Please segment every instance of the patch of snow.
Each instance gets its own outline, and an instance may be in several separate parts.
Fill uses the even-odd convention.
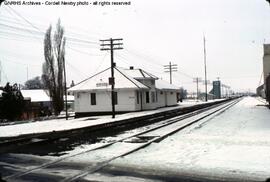
[[[259,101],[255,98],[247,97],[231,108],[223,113],[213,118],[206,120],[199,125],[190,127],[167,138],[159,143],[153,143],[148,147],[124,157],[111,162],[111,165],[120,168],[131,168],[135,170],[169,171],[180,174],[190,174],[190,176],[204,177],[216,179],[230,179],[262,181],[270,177],[270,111],[265,107],[257,106]]]

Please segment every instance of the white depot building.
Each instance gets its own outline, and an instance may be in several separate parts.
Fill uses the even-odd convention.
[[[161,107],[177,105],[178,95],[180,88],[159,79],[155,76],[141,69],[135,69],[131,66],[130,69],[125,69],[117,67],[114,68],[115,86],[115,109],[116,113],[122,113],[134,111],[138,111],[154,109]],[[111,69],[110,67],[79,83],[67,91],[73,92],[75,97],[75,111],[76,117],[93,115],[110,114],[112,109],[111,106],[111,85],[109,85],[108,81],[111,76]]]

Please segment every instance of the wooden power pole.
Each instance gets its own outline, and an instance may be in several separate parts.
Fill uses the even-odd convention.
[[[204,82],[205,86],[205,101],[207,102],[208,101],[207,84],[208,84],[207,81],[207,75],[206,60],[206,43],[205,36],[203,36],[203,40],[204,52],[204,65],[205,79],[205,84]]]
[[[199,82],[203,81],[202,80],[201,78],[197,77],[195,78],[193,78],[193,82],[197,83],[196,84],[197,96],[197,102],[199,99]]]
[[[170,74],[170,84],[172,84],[172,72],[176,72],[177,70],[177,64],[171,64],[171,62],[169,62],[169,65],[164,65],[165,72],[169,72]]]
[[[101,45],[102,48],[99,50],[103,51],[107,51],[109,50],[111,54],[111,77],[109,79],[109,83],[111,86],[111,94],[112,114],[112,118],[115,118],[115,94],[114,89],[115,83],[114,72],[114,68],[116,64],[114,62],[114,56],[113,51],[115,50],[124,49],[121,46],[124,44],[120,42],[118,42],[124,40],[121,38],[115,39],[109,38],[111,39],[99,40],[102,42]]]

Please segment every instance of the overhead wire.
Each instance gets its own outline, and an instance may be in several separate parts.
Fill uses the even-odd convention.
[[[24,28],[16,27],[9,25],[2,24],[2,26],[7,26],[11,29],[19,30],[30,33],[33,35],[37,36],[44,35],[44,32],[43,32],[36,26],[25,18],[19,13],[14,10],[9,6],[7,7],[15,14],[22,19],[29,25],[35,29],[39,31],[38,32]],[[129,56],[134,56],[140,59],[147,60],[149,64],[150,62],[151,67],[154,66],[158,69],[162,69],[163,65],[159,62],[156,60],[159,60],[143,53],[138,53],[138,51],[135,51],[125,48],[126,52],[128,52]],[[83,46],[84,44],[89,45],[87,44],[99,45],[99,43],[92,41],[83,40],[78,38],[71,37],[67,37],[67,39],[72,45],[72,42],[76,44],[76,43],[80,45],[77,46]],[[73,51],[83,54],[91,56],[101,56],[103,55],[96,54],[92,54],[88,52],[82,51],[68,45],[66,47]],[[120,57],[125,64],[130,65],[131,61],[134,65],[135,63],[135,62],[133,62],[124,55],[122,53],[121,55],[117,54],[118,58]],[[0,31],[0,34],[10,34],[27,38],[29,37],[26,35],[22,35],[17,33],[11,32],[12,33]],[[189,78],[195,78],[188,74],[178,71],[180,72],[174,72],[180,75],[183,75]],[[11,23],[15,23],[14,21]],[[136,61],[137,66],[138,65]],[[70,62],[69,65],[71,65]]]
[[[35,32],[28,29],[15,27],[13,26],[2,24],[2,26],[7,26],[12,29],[16,29],[18,30],[30,32],[33,35],[37,35],[37,33],[40,35],[44,35],[45,33],[43,32],[37,27],[21,15],[10,7],[11,6],[8,6],[12,11],[14,13],[21,18],[28,24],[35,29],[39,31],[38,32],[36,30]],[[87,44],[98,44],[98,43],[90,41],[82,40],[77,38],[69,37],[68,36],[69,43],[73,42],[77,42]],[[99,55],[91,54],[90,53],[79,50],[78,50],[67,45],[68,48],[73,51],[81,53],[86,55],[93,56],[101,56],[103,55]],[[67,62],[69,66],[73,68],[73,71],[75,67],[71,65],[71,64]],[[27,37],[27,36],[19,34],[16,34],[17,35]],[[6,32],[1,32],[4,33],[8,33]],[[13,33],[8,32],[11,34]],[[14,32],[13,35],[15,35]]]
[[[29,30],[32,35],[45,35],[45,32],[40,29],[36,26],[21,15],[14,10],[9,6],[8,6],[12,11],[14,13],[28,23],[32,28],[37,29],[35,30],[19,27],[14,26],[1,23],[0,24],[0,25],[5,26],[11,29],[20,30],[20,31],[29,32]],[[74,43],[88,44],[99,45],[99,43],[98,42],[86,40],[73,37],[69,36],[65,36],[68,41]],[[11,12],[10,14],[12,15]],[[24,23],[23,25],[25,25]],[[14,24],[14,21],[13,22]],[[89,45],[88,46],[89,48]]]

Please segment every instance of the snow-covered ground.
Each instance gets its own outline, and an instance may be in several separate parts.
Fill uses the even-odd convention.
[[[270,111],[260,100],[250,97],[246,97],[228,110],[224,112],[217,113],[209,118],[205,118],[195,125],[189,127],[173,135],[158,143],[153,143],[147,147],[136,152],[110,162],[109,165],[95,173],[85,176],[84,179],[92,181],[170,181],[170,179],[176,179],[190,177],[194,179],[207,181],[211,180],[218,181],[224,180],[231,181],[263,181],[270,177]],[[90,153],[85,153],[66,159],[59,166],[67,164],[75,167],[73,168],[51,167],[38,171],[45,174],[57,174],[61,176],[68,177],[79,173],[86,168],[98,164],[103,161],[107,161],[123,152],[135,147],[141,143],[136,143],[123,142],[120,152],[115,144],[101,151],[97,150]],[[38,156],[30,154],[9,154],[9,157],[20,158],[31,160],[58,160],[58,156]],[[63,158],[79,153],[104,144],[105,143],[86,144],[78,146],[73,151],[63,151]],[[131,117],[132,114],[138,115],[138,113],[131,113],[122,116]],[[104,116],[104,121],[111,120],[109,116]],[[24,168],[23,164],[17,164],[16,168],[20,167]],[[144,114],[159,111],[145,111]],[[26,164],[29,169],[36,165],[30,166]],[[3,164],[6,164],[4,159]]]
[[[67,130],[78,128],[86,127],[104,123],[113,122],[126,119],[153,114],[159,112],[170,110],[178,108],[185,107],[197,104],[203,104],[204,102],[185,101],[174,107],[167,107],[154,110],[145,111],[139,112],[133,112],[125,114],[117,115],[116,114],[116,118],[112,119],[110,115],[104,116],[91,117],[74,119],[64,120],[66,119],[55,119],[42,121],[30,122],[20,124],[12,125],[0,126],[0,138],[3,137],[13,137],[21,135],[30,134],[44,133],[47,132]],[[211,102],[218,101],[216,100],[212,100]]]
[[[166,172],[171,175],[183,175],[213,179],[242,180],[261,181],[270,177],[270,111],[267,107],[261,106],[263,102],[251,97],[246,97],[233,107],[221,114],[213,118],[203,120],[195,126],[190,127],[170,137],[159,143],[153,143],[148,147],[137,152],[111,162],[112,167],[144,173],[148,171],[151,173],[162,173]],[[93,174],[95,177],[99,176],[102,180],[102,175]]]

